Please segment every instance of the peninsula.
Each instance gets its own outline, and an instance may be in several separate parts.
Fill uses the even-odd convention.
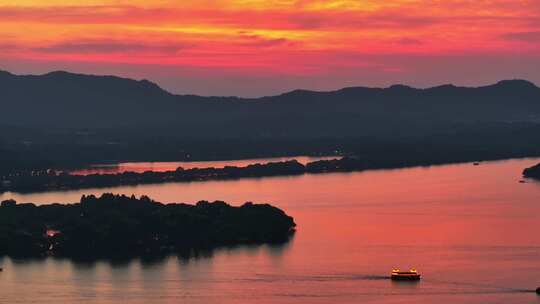
[[[145,196],[138,198],[121,195],[104,194],[100,197],[83,196],[78,204],[56,204],[37,206],[29,203],[19,204],[12,200],[3,201],[0,206],[0,255],[19,256],[42,256],[47,255],[71,257],[100,257],[107,258],[129,256],[140,256],[184,252],[196,249],[209,249],[221,246],[286,242],[294,232],[296,224],[292,218],[279,209],[270,205],[247,203],[239,207],[234,207],[220,201],[213,202],[201,201],[195,205],[179,204],[163,204],[152,200]]]
[[[23,171],[8,175],[0,176],[0,193],[9,191],[21,193],[72,190],[94,188],[105,188],[130,185],[153,184],[176,182],[192,182],[218,180],[226,180],[246,178],[258,178],[276,176],[287,176],[294,175],[360,171],[372,169],[405,168],[403,167],[423,166],[448,163],[470,162],[477,160],[478,154],[464,155],[455,154],[452,158],[448,158],[444,155],[417,152],[408,154],[403,158],[404,153],[393,157],[384,156],[372,157],[343,157],[339,159],[320,160],[303,164],[295,160],[248,165],[243,167],[229,166],[222,168],[200,168],[184,169],[180,167],[175,170],[162,172],[148,171],[142,173],[128,172],[113,174],[74,175],[52,170],[41,170]],[[487,159],[494,160],[504,158],[501,154],[492,153]]]
[[[524,169],[523,174],[524,177],[536,179],[540,179],[540,164],[538,164],[529,168]]]

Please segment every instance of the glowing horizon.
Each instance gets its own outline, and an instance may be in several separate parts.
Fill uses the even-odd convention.
[[[30,0],[0,1],[0,68],[20,73],[36,73],[56,70],[115,75],[153,80],[172,92],[208,95],[230,95],[257,96],[277,93],[296,88],[329,89],[353,85],[385,85],[403,83],[418,86],[427,86],[451,82],[466,85],[478,85],[510,78],[521,78],[540,83],[540,3],[536,0],[487,0],[481,1],[459,0],[438,1],[420,0],[358,1],[346,0],[281,0],[273,1],[253,0],[175,1],[140,1],[102,0],[79,1],[67,0],[34,1]]]

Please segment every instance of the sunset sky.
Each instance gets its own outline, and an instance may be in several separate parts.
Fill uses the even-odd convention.
[[[16,73],[42,73],[54,70],[66,70],[86,73],[107,74],[150,79],[172,92],[217,95],[257,96],[280,93],[297,88],[324,90],[356,85],[379,86],[401,83],[422,87],[447,83],[463,85],[480,85],[510,78],[524,78],[540,84],[540,0],[334,0],[328,1],[306,0],[186,0],[178,1],[156,0],[149,1],[93,0],[84,1],[62,0],[0,0],[0,68]]]

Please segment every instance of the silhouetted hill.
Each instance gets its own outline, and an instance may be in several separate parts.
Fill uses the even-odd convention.
[[[94,76],[74,74],[63,72],[53,72],[39,76],[4,76],[0,78],[0,88],[3,96],[1,100],[3,111],[7,116],[3,123],[27,127],[31,126],[40,127],[71,128],[97,128],[113,126],[128,126],[134,124],[143,117],[144,112],[151,116],[155,107],[170,107],[171,95],[152,83],[145,80],[137,81],[109,76]]]
[[[342,152],[353,142],[355,151],[391,144],[423,141],[425,145],[450,145],[458,148],[464,144],[471,145],[490,140],[495,144],[501,134],[514,141],[517,137],[522,144],[529,141],[528,135],[540,122],[540,88],[525,80],[507,80],[488,86],[473,88],[446,85],[425,89],[418,89],[402,85],[380,88],[353,87],[329,92],[298,90],[280,95],[251,99],[232,97],[205,97],[190,95],[175,95],[146,80],[139,81],[111,76],[96,76],[57,72],[36,76],[20,76],[0,71],[0,104],[2,111],[0,150],[18,154],[25,151],[33,158],[49,159],[53,156],[61,160],[74,158],[91,160],[138,159],[229,158],[292,154]]]
[[[250,136],[293,137],[388,135],[396,131],[413,134],[419,132],[415,126],[432,127],[445,123],[468,123],[505,121],[536,122],[540,121],[540,89],[531,83],[522,80],[502,81],[494,85],[477,88],[466,88],[447,85],[428,89],[416,89],[405,86],[393,86],[386,89],[354,87],[331,92],[319,92],[298,90],[278,96],[250,99],[218,97],[178,96],[168,93],[155,84],[145,80],[140,81],[110,76],[97,76],[74,74],[63,72],[54,72],[39,76],[18,76],[3,72],[0,77],[1,103],[3,115],[3,124],[15,126],[63,129],[149,128],[166,129],[168,133],[180,136],[204,135],[222,137]]]

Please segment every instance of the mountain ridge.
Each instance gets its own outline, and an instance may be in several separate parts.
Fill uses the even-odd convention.
[[[224,97],[209,97],[171,94],[148,80],[135,80],[113,76],[97,76],[58,71],[39,76],[20,76],[0,71],[0,106],[2,110],[0,125],[0,160],[0,172],[18,168],[47,167],[116,160],[161,161],[167,160],[226,159],[295,155],[348,154],[377,160],[382,157],[386,166],[419,162],[425,164],[456,161],[540,155],[538,136],[540,128],[540,88],[526,80],[507,80],[480,87],[461,87],[447,84],[430,88],[414,88],[404,85],[395,85],[385,88],[351,87],[326,92],[296,90],[279,95],[256,98]]]
[[[161,136],[175,138],[314,138],[371,137],[392,138],[396,136],[425,136],[439,130],[466,124],[501,122],[538,122],[540,118],[540,88],[525,80],[505,80],[491,85],[479,87],[462,87],[446,85],[422,89],[401,85],[395,85],[385,88],[351,87],[333,91],[296,90],[279,95],[256,98],[226,97],[210,97],[172,94],[149,80],[136,80],[114,76],[79,75],[61,70],[41,75],[16,75],[6,72],[0,78],[0,90],[3,95],[0,101],[4,115],[2,125],[31,129],[81,133],[76,130],[112,130],[116,134],[128,133],[149,137]]]
[[[220,99],[225,99],[229,98],[243,100],[256,100],[300,93],[335,93],[343,91],[360,90],[403,90],[426,91],[441,89],[478,89],[509,86],[518,86],[522,88],[532,88],[540,90],[540,87],[534,83],[525,79],[504,79],[491,84],[476,86],[458,86],[450,83],[421,88],[397,83],[386,87],[354,86],[350,86],[332,90],[324,90],[296,89],[279,94],[266,96],[246,98],[247,97],[233,96],[211,95],[182,94],[173,93],[163,88],[153,81],[146,79],[137,80],[132,78],[113,75],[90,74],[70,72],[63,70],[57,70],[41,74],[15,74],[8,71],[0,69],[0,75],[19,77],[31,77],[35,78],[46,77],[50,77],[54,78],[61,77],[65,77],[85,79],[106,79],[120,81],[129,81],[141,84],[147,86],[155,87],[171,95],[179,97],[219,98]]]

